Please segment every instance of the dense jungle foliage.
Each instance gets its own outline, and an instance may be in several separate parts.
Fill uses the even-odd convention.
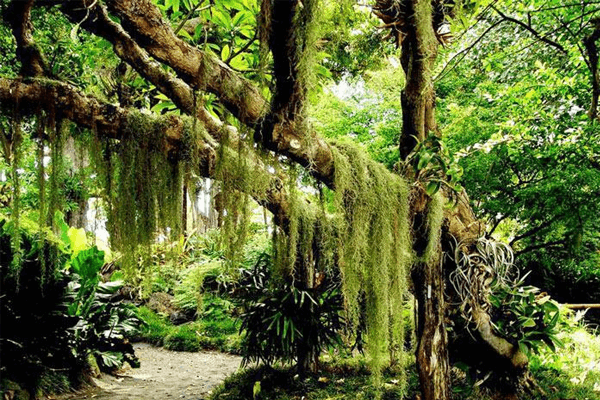
[[[600,6],[596,1],[412,0],[342,1],[164,0],[6,0],[0,1],[0,163],[1,395],[34,398],[80,386],[92,375],[138,364],[130,341],[142,340],[177,351],[219,350],[243,355],[246,368],[226,381],[211,398],[422,398],[428,400],[491,398],[600,398],[599,309],[576,313],[560,303],[600,305],[600,136],[598,48],[600,37]],[[200,193],[208,193],[210,206],[198,212]]]

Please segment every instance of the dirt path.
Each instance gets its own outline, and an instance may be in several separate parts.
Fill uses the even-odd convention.
[[[117,377],[106,375],[94,380],[99,387],[89,389],[83,392],[60,397],[56,400],[79,399],[112,400],[152,400],[179,399],[198,400],[205,399],[211,390],[222,382],[225,378],[238,370],[242,357],[215,352],[206,352],[194,353],[170,351],[142,343],[134,344],[135,351],[141,362],[141,367],[137,369],[128,368],[120,372]]]

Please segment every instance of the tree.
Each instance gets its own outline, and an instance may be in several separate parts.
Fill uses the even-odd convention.
[[[401,64],[407,79],[401,97],[403,123],[398,132],[401,177],[365,156],[364,151],[342,142],[327,142],[312,129],[305,107],[315,73],[327,74],[318,62],[319,16],[352,10],[351,3],[320,3],[315,0],[263,1],[259,9],[248,0],[229,0],[210,3],[188,0],[121,0],[91,1],[30,0],[9,2],[2,11],[15,39],[15,54],[21,66],[18,76],[0,77],[0,99],[3,111],[2,136],[5,156],[14,170],[13,203],[18,205],[19,142],[23,134],[22,122],[33,115],[36,128],[32,130],[42,148],[46,142],[60,140],[65,119],[92,133],[89,147],[96,155],[110,209],[114,244],[131,253],[141,244],[150,244],[158,227],[178,227],[183,182],[189,183],[195,174],[220,180],[231,236],[242,234],[237,224],[245,218],[240,206],[248,194],[272,213],[280,231],[281,268],[291,273],[302,288],[314,287],[316,273],[334,265],[342,270],[350,317],[357,324],[360,295],[366,299],[368,343],[376,371],[385,364],[391,344],[401,342],[399,315],[405,288],[404,276],[409,263],[418,307],[418,335],[417,362],[424,399],[449,399],[449,366],[444,294],[445,272],[456,268],[455,261],[442,261],[442,253],[454,253],[451,243],[459,243],[463,252],[475,252],[474,244],[486,229],[472,214],[466,193],[449,186],[444,161],[436,153],[439,130],[436,123],[433,72],[440,44],[447,39],[443,28],[454,11],[454,1],[376,1],[372,8],[401,48]],[[79,55],[72,85],[71,69],[60,65],[65,55],[37,43],[32,21],[37,11],[41,22],[65,17],[70,21],[71,57],[80,50],[112,47],[115,57],[106,56],[110,72]],[[522,370],[528,362],[518,347],[495,334],[485,308],[473,307],[472,315],[479,338],[512,368]],[[302,176],[315,180],[322,193],[332,193],[334,212],[329,214],[298,192],[297,165]],[[308,369],[315,354],[303,354],[299,365]],[[448,198],[456,199],[456,207],[443,209]],[[373,234],[374,244],[366,243]]]
[[[590,116],[593,103],[593,84],[588,51],[583,43],[595,32],[594,17],[599,12],[596,4],[587,1],[580,4],[558,3],[515,2],[488,10],[479,22],[447,56],[448,61],[437,79],[440,119],[446,143],[453,152],[460,154],[460,162],[467,178],[463,182],[468,193],[476,200],[474,210],[479,217],[487,220],[488,235],[505,237],[515,250],[518,264],[523,274],[530,270],[529,280],[537,286],[542,287],[560,301],[574,303],[597,298],[598,260],[596,255],[598,227],[596,202],[590,201],[598,191],[598,169],[593,160],[599,157],[597,124]]]

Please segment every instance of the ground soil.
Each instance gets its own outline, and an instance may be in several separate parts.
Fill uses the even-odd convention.
[[[228,376],[237,371],[241,362],[241,357],[217,352],[201,352],[195,353],[170,351],[144,343],[138,343],[134,345],[135,351],[141,362],[141,368],[133,369],[128,367],[120,371],[114,376],[104,374],[100,377],[93,379],[97,387],[90,387],[78,393],[49,398],[59,400],[91,399],[98,400],[153,400],[176,399],[201,400],[207,398],[210,392]]]

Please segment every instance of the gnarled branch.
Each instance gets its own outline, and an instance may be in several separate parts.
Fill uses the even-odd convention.
[[[14,1],[11,2],[5,12],[4,18],[11,27],[17,44],[17,57],[21,62],[21,76],[41,76],[45,75],[47,70],[46,63],[42,55],[33,38],[32,31],[33,27],[30,20],[34,0],[20,1]]]

